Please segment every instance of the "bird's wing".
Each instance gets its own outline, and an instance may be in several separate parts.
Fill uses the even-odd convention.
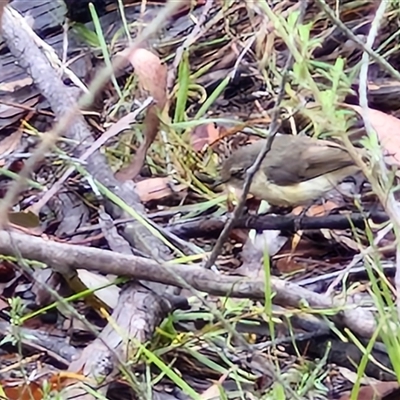
[[[318,140],[311,142],[309,140],[306,147],[301,143],[292,144],[290,153],[287,148],[276,146],[276,156],[272,162],[269,158],[265,160],[265,165],[269,179],[276,184],[284,186],[296,184],[316,177],[354,164],[347,151],[334,143]]]
[[[354,163],[348,152],[342,147],[333,143],[323,141],[319,141],[318,145],[309,147],[305,153],[305,156],[307,160],[307,167],[304,172],[304,180],[306,180],[344,168],[354,164]]]

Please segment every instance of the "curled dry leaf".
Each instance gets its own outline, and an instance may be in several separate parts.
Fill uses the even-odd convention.
[[[159,177],[155,178],[150,178],[136,183],[136,191],[140,198],[142,202],[147,202],[153,200],[158,200],[169,196],[176,192],[184,190],[185,185],[174,185],[173,191],[171,188],[170,181],[169,177]]]
[[[370,121],[377,134],[382,146],[386,152],[385,159],[392,164],[400,165],[400,120],[393,116],[380,111],[369,108],[369,115]],[[362,108],[356,105],[346,105],[355,110],[358,114],[362,115]]]
[[[159,114],[165,107],[167,100],[167,68],[156,55],[145,49],[137,49],[130,53],[127,49],[120,53],[120,55],[127,58],[131,63],[138,78],[139,86],[139,98],[143,101],[150,96],[154,99],[154,104],[147,109],[144,121],[144,140],[138,150],[132,163],[126,167],[121,169],[116,175],[116,178],[122,181],[134,179],[139,173],[144,163],[148,149],[156,137],[160,126]]]

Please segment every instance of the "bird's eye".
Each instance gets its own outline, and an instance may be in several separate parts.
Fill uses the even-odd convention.
[[[242,179],[245,174],[246,170],[243,168],[232,168],[231,171],[231,176],[237,178]]]

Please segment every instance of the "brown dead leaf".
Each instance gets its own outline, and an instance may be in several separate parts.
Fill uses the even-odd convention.
[[[291,273],[303,270],[305,270],[306,265],[305,267],[304,263],[300,262],[296,259],[291,257],[287,257],[283,258],[279,258],[275,263],[275,267],[279,272],[284,274]]]
[[[23,160],[15,160],[8,166],[9,171],[19,174],[23,168],[24,168],[25,164]]]
[[[324,204],[320,205],[313,205],[309,207],[306,213],[307,216],[312,217],[321,216],[325,215],[334,209],[338,207],[338,205],[331,201],[326,201]],[[292,211],[292,214],[296,215],[300,215],[303,210],[304,210],[304,207],[298,206],[299,207],[295,207]]]
[[[167,177],[158,177],[156,178],[150,178],[136,183],[136,191],[140,198],[142,202],[147,202],[153,200],[158,200],[167,197],[171,195],[175,192],[184,190],[186,185],[174,185],[174,192],[171,188],[169,184],[171,180]]]
[[[205,150],[210,145],[218,140],[220,136],[220,128],[213,123],[203,124],[198,126],[194,128],[190,135],[191,139],[191,143],[194,150],[198,152]]]
[[[377,134],[382,146],[386,152],[385,159],[390,163],[400,165],[400,120],[393,116],[374,109],[369,108],[369,116],[371,123]],[[347,105],[361,115],[362,111],[361,107],[354,105]]]
[[[165,107],[167,100],[167,68],[156,55],[145,49],[139,49],[135,50],[129,54],[129,50],[127,49],[118,54],[128,59],[134,68],[134,70],[138,77],[139,85],[139,97],[143,101],[150,96],[154,99],[154,104],[147,109],[144,121],[144,140],[138,150],[132,163],[126,167],[121,169],[116,175],[116,178],[122,181],[134,179],[139,173],[144,163],[148,149],[156,137],[160,124],[159,115]]]
[[[396,382],[379,382],[372,385],[361,387],[357,397],[358,400],[382,400],[397,399],[399,395],[399,384]],[[346,392],[342,394],[339,400],[350,400],[351,392]],[[391,396],[396,393],[395,397]]]
[[[213,383],[210,387],[201,394],[200,399],[203,400],[216,400],[222,398],[220,397],[221,393],[219,389],[224,382],[225,382],[228,375],[229,374],[225,373],[219,378],[217,382]]]
[[[295,239],[295,247],[293,243],[293,240],[287,241],[279,252],[274,258],[276,268],[283,273],[287,273],[307,268],[309,270],[312,268],[321,266],[321,258],[326,252],[325,248],[316,246],[312,240],[303,235],[297,235]],[[319,260],[315,261],[312,260]]]

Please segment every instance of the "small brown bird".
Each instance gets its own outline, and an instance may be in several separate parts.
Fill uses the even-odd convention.
[[[249,193],[258,198],[266,201],[270,204],[276,206],[292,206],[303,205],[323,196],[327,192],[336,187],[343,179],[356,173],[358,168],[346,150],[336,143],[304,136],[279,135],[274,138],[270,151],[266,155],[259,169],[253,178],[250,188]],[[260,140],[252,144],[244,147],[236,151],[223,163],[221,171],[221,182],[238,189],[242,189],[246,175],[246,170],[252,166],[264,144],[266,140]]]

